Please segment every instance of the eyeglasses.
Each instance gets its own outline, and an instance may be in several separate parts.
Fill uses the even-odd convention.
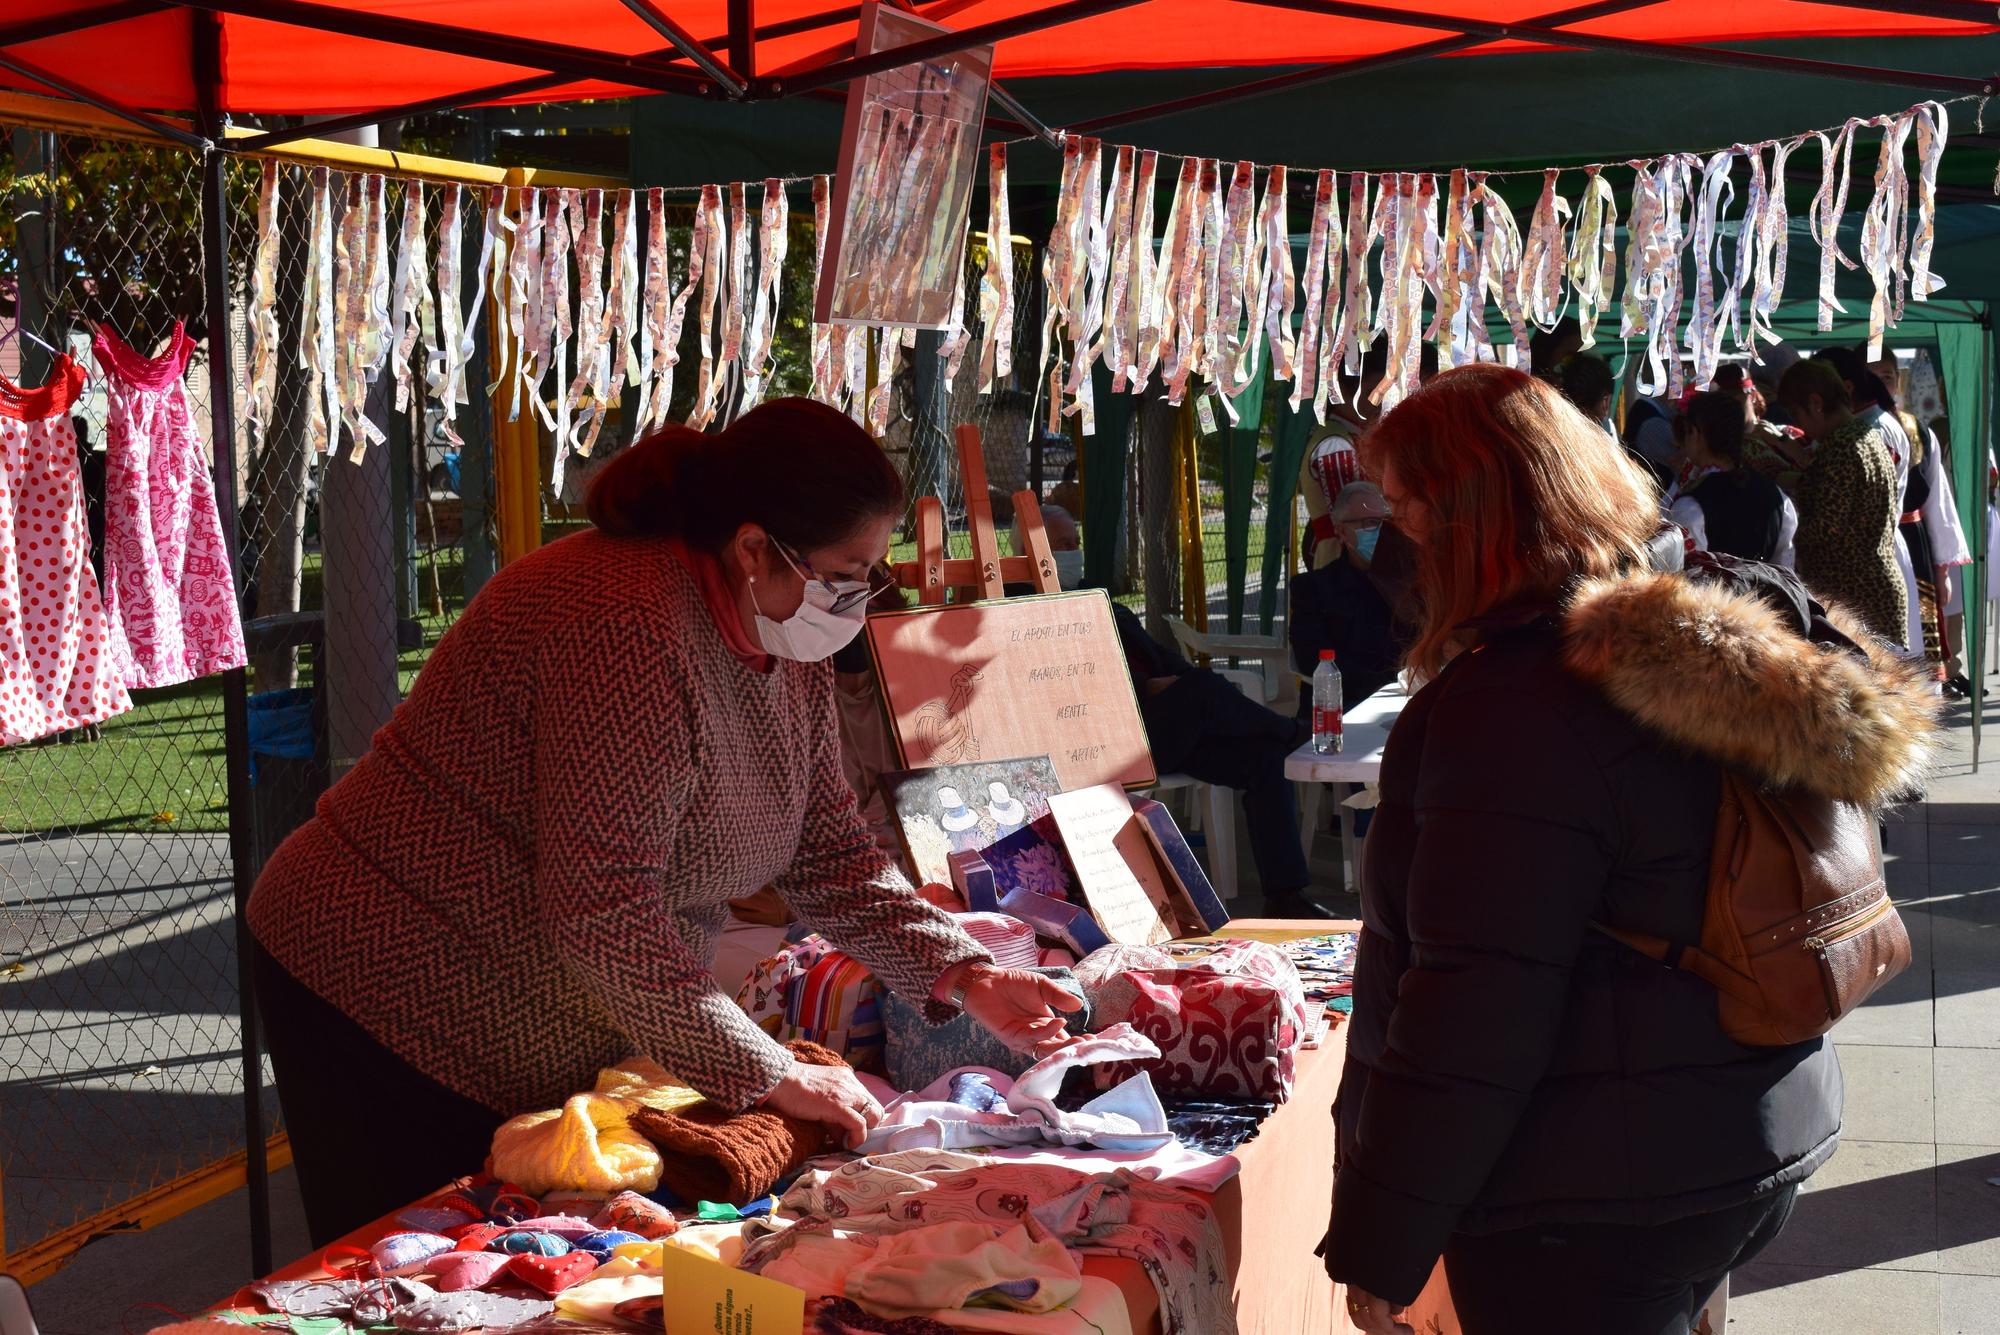
[[[803,553],[797,552],[784,543],[772,538],[773,545],[803,579],[819,584],[831,598],[829,610],[838,615],[874,598],[894,582],[885,564],[871,567],[867,581],[835,581],[817,572]],[[842,589],[841,585],[861,583],[863,587]]]

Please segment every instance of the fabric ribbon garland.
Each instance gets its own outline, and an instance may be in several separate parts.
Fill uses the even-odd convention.
[[[1281,382],[1292,379],[1297,351],[1292,332],[1292,319],[1297,303],[1297,282],[1290,240],[1287,168],[1274,164],[1268,174],[1262,211],[1263,263],[1265,279],[1262,305],[1264,333],[1270,345],[1273,377]]]
[[[1595,332],[1601,313],[1613,306],[1617,271],[1616,258],[1617,205],[1614,193],[1598,167],[1587,168],[1585,189],[1578,203],[1568,275],[1576,296],[1581,349],[1595,347]]]
[[[1567,305],[1563,221],[1570,215],[1570,207],[1557,190],[1559,171],[1549,168],[1544,174],[1544,185],[1523,248],[1520,275],[1520,303],[1526,318],[1540,330],[1552,330],[1562,321]]]
[[[744,363],[742,407],[746,411],[762,400],[771,362],[776,325],[779,319],[784,265],[789,252],[789,204],[782,179],[769,178],[764,181],[760,215],[758,282],[753,313],[748,329]]]
[[[1125,364],[1115,368],[1115,381],[1132,392],[1142,392],[1157,366],[1161,328],[1156,256],[1153,244],[1158,153],[1147,149],[1139,155],[1135,188],[1134,223],[1127,282],[1128,326],[1123,340],[1127,353]]]
[[[810,333],[810,360],[812,380],[812,398],[837,407],[839,379],[835,372],[839,364],[834,354],[834,326],[814,320]],[[814,293],[820,291],[824,280],[826,239],[830,224],[830,180],[825,174],[813,177],[812,188],[815,233]]]
[[[1863,218],[1860,245],[1861,260],[1872,281],[1874,290],[1870,308],[1867,353],[1870,362],[1880,358],[1885,328],[1902,318],[1908,286],[1905,258],[1908,245],[1908,212],[1909,186],[1904,152],[1915,121],[1914,111],[1887,121],[1881,141],[1874,181],[1874,192]]]
[[[751,239],[747,201],[747,186],[740,181],[729,186],[729,241],[727,279],[723,311],[723,342],[717,374],[718,383],[732,365],[741,369],[751,296],[749,270]]]
[[[1257,286],[1253,250],[1257,233],[1253,216],[1255,200],[1255,165],[1247,160],[1237,162],[1227,196],[1216,276],[1219,288],[1216,294],[1217,322],[1212,326],[1216,343],[1214,379],[1223,392],[1222,398],[1233,424],[1237,417],[1230,396],[1245,387],[1254,371],[1253,332],[1261,337],[1261,312],[1250,298]],[[1247,314],[1250,328],[1244,327]]]
[[[720,187],[711,185],[703,188],[700,205],[701,217],[698,227],[705,237],[705,253],[701,266],[691,266],[690,283],[698,275],[702,283],[699,334],[701,361],[699,368],[695,408],[687,425],[703,431],[715,420],[719,382],[715,360],[718,307],[726,281],[725,267],[729,253],[728,221]]]
[[[508,421],[518,420],[524,383],[528,382],[529,342],[533,307],[539,303],[538,287],[541,268],[541,248],[543,243],[540,192],[528,187],[515,188],[508,212],[514,227],[514,240],[506,268],[505,298],[501,322],[505,345],[499,362],[502,382],[511,385]]]
[[[608,338],[603,233],[603,190],[589,189],[582,194],[583,220],[574,251],[579,293],[575,330],[577,338],[576,371],[564,396],[561,417],[566,427],[564,445],[558,447],[558,457],[570,452],[588,456],[586,441],[595,439],[591,424],[600,420],[603,412],[596,393],[608,378]]]
[[[939,355],[942,360],[942,389],[948,397],[962,365],[965,352],[970,340],[970,327],[966,315],[966,275],[969,259],[970,225],[968,221],[961,233],[963,238],[957,268],[957,277],[950,300],[953,321],[939,347]]]
[[[263,447],[275,405],[281,333],[276,313],[278,268],[281,240],[279,222],[282,167],[273,159],[261,159],[257,212],[258,238],[252,265],[250,302],[247,321],[251,351],[246,415],[253,447]]]
[[[307,372],[306,411],[306,435],[313,453],[326,453],[337,430],[340,416],[338,386],[334,370],[335,348],[334,234],[329,171],[323,167],[312,168],[308,232],[311,242],[302,297],[297,364]]]
[[[1849,120],[1832,140],[1823,132],[1813,135],[1822,149],[1822,171],[1820,187],[1811,206],[1810,233],[1821,248],[1818,323],[1819,332],[1831,332],[1835,312],[1846,313],[1835,294],[1836,263],[1852,270],[1857,266],[1840,251],[1838,233],[1849,190],[1853,136],[1861,121]]]
[[[1326,287],[1329,234],[1335,222],[1337,181],[1334,171],[1321,170],[1316,177],[1304,272],[1298,276],[1301,305],[1300,329],[1295,347],[1295,370],[1288,404],[1295,413],[1314,396],[1318,378],[1318,353],[1321,336],[1322,309]],[[1289,238],[1286,247],[1289,258]]]
[[[1716,242],[1721,216],[1735,195],[1730,178],[1733,149],[1715,153],[1704,166],[1699,190],[1692,244],[1696,280],[1695,303],[1687,335],[1687,349],[1693,360],[1697,383],[1705,384],[1712,380],[1719,361],[1724,324],[1719,315],[1715,279],[1720,266],[1716,263]]]
[[[1910,290],[1912,299],[1921,302],[1944,288],[1945,282],[1930,271],[1936,231],[1937,177],[1949,129],[1949,114],[1946,107],[1936,102],[1927,102],[1913,110],[1920,168],[1918,196],[1918,222],[1909,257]]]
[[[1140,369],[1143,375],[1150,376],[1149,359],[1157,368],[1173,402],[1177,405],[1188,374],[1186,367],[1191,357],[1192,313],[1185,301],[1184,283],[1196,224],[1194,214],[1200,167],[1198,160],[1188,158],[1182,162],[1167,220],[1162,257],[1155,274],[1155,290],[1151,302],[1160,326],[1154,346],[1142,350]]]
[[[646,193],[647,241],[639,319],[638,358],[635,373],[639,394],[634,416],[635,436],[648,435],[664,424],[667,410],[660,380],[667,378],[666,393],[670,394],[671,366],[663,351],[672,302],[671,270],[664,190],[655,186]]]
[[[1109,216],[1109,264],[1105,313],[1101,333],[1101,358],[1112,373],[1114,392],[1124,392],[1128,381],[1131,358],[1133,283],[1136,151],[1129,146],[1120,147],[1112,174],[1107,212]]]
[[[397,262],[393,280],[390,325],[392,338],[391,371],[396,387],[394,404],[398,413],[410,410],[412,357],[426,321],[435,317],[428,290],[428,251],[426,235],[423,184],[416,180],[405,181]]]
[[[1527,322],[1522,301],[1524,256],[1521,234],[1504,202],[1487,182],[1485,173],[1469,178],[1468,187],[1479,202],[1483,233],[1480,256],[1478,289],[1482,292],[1475,318],[1482,326],[1487,295],[1496,300],[1512,332],[1516,358],[1523,356],[1529,345]]]
[[[1761,249],[1760,236],[1770,193],[1762,149],[1738,146],[1735,151],[1746,159],[1750,168],[1749,195],[1737,230],[1735,249],[1735,271],[1722,314],[1721,329],[1731,336],[1737,349],[1750,352],[1755,357],[1755,319],[1756,267]],[[1750,295],[1751,313],[1746,317],[1743,306],[1746,292]]]

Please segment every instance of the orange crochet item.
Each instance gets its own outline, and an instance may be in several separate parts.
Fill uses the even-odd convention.
[[[705,1100],[671,1111],[643,1107],[631,1115],[632,1126],[660,1149],[663,1162],[660,1185],[691,1205],[703,1200],[743,1205],[769,1194],[784,1175],[795,1171],[826,1146],[827,1133],[824,1127],[763,1108],[732,1114]],[[838,1067],[847,1063],[837,1054],[816,1044],[797,1039],[785,1045],[796,1060],[808,1064]]]

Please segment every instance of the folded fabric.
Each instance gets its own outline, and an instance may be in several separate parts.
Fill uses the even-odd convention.
[[[991,954],[996,965],[1009,968],[1035,968],[1040,962],[1036,933],[1032,926],[1005,913],[987,911],[958,913],[954,915],[959,925]]]
[[[952,1070],[967,1067],[991,1068],[1016,1077],[1033,1064],[1033,1056],[1014,1052],[970,1016],[962,1014],[941,1025],[933,1025],[922,1010],[891,993],[881,999],[885,1041],[884,1064],[891,1083],[899,1090],[921,1089]],[[1066,1025],[1071,1033],[1088,1032],[1090,1015],[1083,988],[1067,969],[1036,969],[1085,1004],[1080,1010],[1066,1014]]]
[[[1140,1072],[1071,1113],[1054,1102],[1069,1071],[1079,1066],[1134,1061],[1157,1055],[1157,1047],[1126,1024],[1083,1039],[1032,1066],[1016,1080],[997,1070],[975,1068],[951,1073],[924,1089],[886,1105],[883,1118],[859,1147],[862,1154],[915,1149],[952,1149],[1039,1144],[1092,1145],[1105,1149],[1140,1152],[1158,1149],[1173,1139],[1149,1077]]]
[[[822,1301],[815,1309],[814,1328],[821,1335],[958,1335],[952,1326],[925,1316],[891,1317],[877,1316],[848,1299],[835,1298]]]
[[[554,1309],[548,1300],[525,1299],[475,1291],[437,1294],[399,1309],[392,1316],[398,1330],[426,1332],[446,1332],[510,1328],[546,1315]]]
[[[591,1223],[601,1229],[626,1230],[647,1239],[660,1239],[673,1234],[679,1226],[674,1214],[664,1206],[635,1192],[623,1192],[611,1198],[591,1219]]]
[[[621,1098],[593,1093],[573,1096],[559,1109],[512,1118],[494,1133],[490,1170],[535,1194],[556,1189],[612,1192],[627,1189],[650,1190],[659,1184],[660,1155],[650,1142],[632,1128],[630,1117],[634,1106]]]
[[[556,1296],[556,1306],[560,1316],[587,1324],[610,1325],[621,1305],[650,1297],[658,1300],[663,1290],[662,1248],[658,1243],[624,1245],[585,1280]],[[661,1328],[657,1314],[651,1324],[655,1330]]]
[[[494,1280],[509,1264],[512,1258],[504,1254],[492,1252],[464,1252],[457,1251],[432,1257],[427,1268],[440,1292],[454,1292],[483,1288]]]
[[[943,1224],[882,1237],[871,1255],[847,1272],[845,1287],[847,1296],[878,1306],[912,1312],[953,1309],[975,1304],[1030,1313],[1045,1312],[1071,1301],[1080,1287],[1078,1261],[1062,1243],[1045,1235],[1037,1238],[1023,1225],[1003,1230],[968,1221]]]
[[[630,1243],[643,1243],[648,1240],[636,1233],[623,1230],[601,1230],[586,1234],[574,1240],[575,1249],[589,1253],[602,1262],[608,1259],[618,1247]]]
[[[598,1259],[584,1251],[573,1251],[559,1256],[523,1254],[513,1256],[506,1265],[507,1275],[551,1297],[584,1280],[598,1268]]]
[[[628,1104],[668,1111],[700,1101],[702,1096],[648,1057],[635,1055],[613,1067],[601,1069],[593,1092]]]
[[[276,1312],[289,1316],[351,1318],[357,1326],[381,1325],[404,1306],[435,1296],[433,1287],[411,1278],[393,1278],[385,1280],[310,1280],[270,1281],[254,1286],[251,1292]]]
[[[824,1148],[826,1128],[763,1107],[733,1114],[705,1101],[672,1111],[643,1108],[633,1115],[633,1126],[659,1148],[661,1184],[685,1200],[744,1203],[770,1193],[778,1182]],[[845,1066],[838,1054],[812,1043],[795,1040],[787,1045],[796,1061],[814,1065]]]
[[[429,1259],[436,1255],[454,1250],[455,1244],[450,1238],[428,1233],[407,1232],[390,1235],[375,1242],[369,1251],[380,1273],[386,1276],[406,1276],[423,1272]]]

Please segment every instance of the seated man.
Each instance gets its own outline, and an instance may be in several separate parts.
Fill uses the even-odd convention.
[[[1269,912],[1280,917],[1326,917],[1326,911],[1304,898],[1311,879],[1301,847],[1293,786],[1283,775],[1285,758],[1306,739],[1300,724],[1248,698],[1217,673],[1195,667],[1147,634],[1140,619],[1115,602],[1112,610],[1154,759],[1160,774],[1177,773],[1241,792],[1250,847]],[[1043,506],[1042,515],[1063,588],[1075,588],[1082,577],[1076,521],[1059,507]],[[1015,551],[1025,551],[1018,523],[1014,533]]]
[[[1334,650],[1342,679],[1344,707],[1352,707],[1396,679],[1402,650],[1395,637],[1392,605],[1370,574],[1390,508],[1377,485],[1362,480],[1342,487],[1329,512],[1339,553],[1331,562],[1294,579],[1291,588],[1290,636],[1295,668],[1308,678],[1318,666],[1322,650]],[[1310,707],[1309,693],[1301,694],[1301,717]]]

